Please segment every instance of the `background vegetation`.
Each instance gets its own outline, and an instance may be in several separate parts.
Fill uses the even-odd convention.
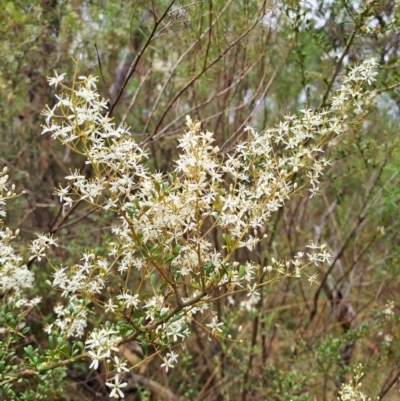
[[[264,229],[268,236],[254,251],[237,250],[237,260],[255,259],[263,267],[273,258],[292,257],[311,240],[326,243],[334,255],[331,265],[318,268],[318,285],[310,286],[306,280],[285,280],[261,290],[261,298],[255,310],[239,310],[242,295],[216,300],[211,309],[232,332],[244,327],[234,342],[212,337],[194,321],[177,367],[166,374],[157,360],[148,360],[133,372],[124,393],[128,400],[335,400],[342,383],[349,380],[353,367],[364,364],[363,390],[372,397],[397,401],[400,389],[399,254],[399,124],[400,10],[398,1],[329,0],[313,1],[281,0],[253,0],[155,1],[14,0],[0,8],[0,144],[0,161],[8,170],[18,192],[26,193],[8,204],[7,226],[20,229],[21,254],[25,252],[24,245],[37,232],[54,233],[61,243],[52,256],[59,263],[72,264],[82,249],[92,249],[101,254],[107,245],[104,233],[113,223],[112,219],[81,203],[64,215],[54,190],[72,170],[82,168],[84,160],[41,133],[43,107],[54,104],[54,90],[45,79],[56,70],[72,76],[75,66],[70,55],[79,60],[79,74],[99,76],[99,91],[109,102],[109,111],[116,121],[128,124],[138,143],[150,150],[153,171],[173,170],[177,152],[177,138],[185,131],[185,115],[199,118],[205,128],[213,132],[220,148],[228,150],[241,138],[246,123],[261,129],[276,124],[287,112],[298,114],[301,109],[319,110],[329,105],[329,98],[350,66],[372,56],[379,62],[379,73],[373,86],[378,94],[374,103],[363,111],[361,125],[349,126],[346,135],[324,149],[333,165],[325,172],[321,196],[311,199],[307,193],[286,203]],[[102,369],[89,369],[87,362],[77,362],[42,377],[12,384],[16,399],[108,400]],[[46,350],[48,338],[43,331],[61,297],[46,284],[53,271],[44,261],[30,261],[29,266],[37,280],[31,296],[40,295],[45,299],[26,314],[27,332],[13,346],[17,360],[25,346]],[[121,352],[132,366],[139,362],[143,351],[137,344],[126,344]],[[0,320],[6,325],[7,297],[3,293]],[[91,323],[95,328],[106,319],[95,315]],[[8,390],[0,388],[0,394],[9,400]],[[221,238],[213,238],[215,246],[221,246]],[[8,337],[0,333],[3,348]]]

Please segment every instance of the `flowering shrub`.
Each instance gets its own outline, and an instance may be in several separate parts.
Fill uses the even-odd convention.
[[[339,390],[339,394],[338,401],[371,401],[371,398],[367,397],[364,393],[360,391],[361,384],[361,380],[364,375],[361,364],[354,369],[354,375],[352,380],[348,383],[343,383],[340,392]]]
[[[40,298],[28,301],[25,297],[24,290],[32,287],[34,280],[34,275],[28,270],[26,265],[22,264],[23,259],[14,250],[10,243],[14,239],[19,235],[18,229],[14,232],[8,228],[0,230],[0,281],[0,291],[3,296],[7,293],[7,300],[9,303],[19,307],[25,306],[32,307],[40,302]],[[4,168],[0,175],[0,225],[4,224],[1,218],[7,216],[4,207],[6,201],[17,196],[14,185],[8,190],[8,181],[7,168]]]
[[[288,115],[275,127],[260,132],[247,126],[247,139],[230,151],[223,151],[216,146],[212,133],[202,129],[200,122],[187,117],[187,131],[179,140],[180,155],[172,172],[152,172],[146,163],[147,153],[133,138],[127,126],[115,124],[107,114],[107,102],[96,92],[96,77],[74,77],[71,88],[64,84],[65,74],[49,78],[49,84],[62,89],[53,108],[47,107],[43,112],[46,122],[43,131],[83,156],[92,170],[90,176],[74,170],[66,178],[70,184],[55,190],[65,209],[77,202],[85,201],[96,209],[115,215],[118,220],[112,229],[106,257],[91,251],[84,251],[81,259],[76,265],[55,267],[51,285],[61,293],[66,302],[54,308],[56,319],[46,327],[50,343],[57,339],[57,345],[42,355],[27,350],[27,360],[18,365],[2,365],[0,381],[5,385],[21,378],[64,366],[72,361],[87,358],[91,360],[90,367],[96,369],[104,363],[111,397],[123,397],[124,373],[129,370],[125,361],[118,357],[119,345],[134,341],[141,344],[144,359],[159,355],[160,365],[167,372],[179,362],[177,348],[189,334],[191,322],[196,314],[204,315],[203,328],[212,335],[224,337],[224,324],[208,312],[210,304],[218,298],[238,292],[248,293],[239,306],[246,311],[255,308],[260,298],[260,288],[284,277],[301,278],[304,274],[312,284],[317,275],[307,271],[308,267],[329,261],[331,256],[326,246],[310,243],[308,252],[298,252],[293,260],[271,260],[268,266],[260,266],[250,260],[240,264],[234,257],[236,250],[244,247],[251,251],[267,234],[259,234],[272,214],[284,205],[286,200],[307,190],[316,196],[323,170],[330,162],[322,156],[325,143],[346,131],[346,125],[360,122],[363,102],[371,99],[371,93],[362,91],[364,84],[373,81],[376,74],[374,60],[368,60],[353,68],[333,98],[329,109],[315,111],[302,109],[300,117]],[[2,260],[0,267],[0,290],[15,307],[22,309],[35,305],[40,299],[27,301],[22,292],[33,285],[34,278],[8,244],[14,235],[7,229],[1,232],[0,253]],[[52,236],[41,234],[30,246],[31,258],[46,258],[46,249],[57,242]],[[111,321],[88,332],[87,323],[89,309],[94,306],[105,312]],[[209,239],[214,235],[223,238],[223,245],[217,250]],[[1,194],[6,190],[7,177],[4,171],[0,183]],[[132,276],[140,277],[133,289],[130,285]],[[13,189],[1,201],[15,195]],[[86,336],[85,345],[79,341]]]

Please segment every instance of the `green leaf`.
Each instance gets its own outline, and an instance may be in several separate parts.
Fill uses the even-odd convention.
[[[159,246],[158,244],[150,245],[149,246],[149,242],[147,246],[149,248],[150,252],[150,253],[154,253],[158,248]]]
[[[206,266],[205,273],[206,277],[210,277],[211,270],[214,269],[215,266],[214,266],[212,262],[209,262]]]
[[[169,192],[173,192],[181,188],[181,186],[179,185],[177,185],[169,189]]]
[[[143,257],[147,257],[148,253],[147,249],[144,247],[139,245],[138,248]]]
[[[30,346],[24,347],[25,354],[26,353],[30,359],[32,359],[34,355],[34,351],[32,345],[28,345]]]
[[[239,270],[239,279],[243,278],[243,277],[245,273],[245,267],[244,265],[240,265]]]
[[[221,275],[221,279],[224,275],[224,274],[229,275],[227,270],[225,266],[222,264],[221,265],[222,271],[225,273]]]
[[[195,282],[192,282],[191,285],[192,287],[200,291],[202,290],[201,286]]]
[[[171,320],[170,321],[170,322],[174,322],[181,319],[182,317],[182,316],[178,314],[178,315],[173,316]]]
[[[141,348],[144,356],[147,356],[148,352],[148,345],[146,341],[144,340],[142,340],[141,343]]]
[[[155,290],[157,286],[157,278],[155,274],[153,274],[155,273],[151,274],[150,279],[151,284]]]
[[[189,326],[185,323],[183,324],[182,325],[179,331],[180,333],[183,332],[188,329]]]
[[[173,245],[173,254],[177,256],[179,253],[182,247],[176,244],[176,243],[174,244]]]
[[[237,240],[235,240],[235,238],[228,236],[230,235],[223,234],[223,236],[228,252],[231,252],[236,249],[237,245]]]
[[[174,259],[175,259],[177,255],[169,255],[165,258],[164,263],[165,264],[166,264],[170,262]]]
[[[168,188],[169,187],[169,183],[167,182],[163,182],[161,192],[162,190],[162,193],[166,192],[166,191]]]
[[[20,332],[24,335],[30,330],[30,327],[26,327]]]

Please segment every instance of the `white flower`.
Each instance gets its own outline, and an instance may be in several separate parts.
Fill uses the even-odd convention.
[[[52,132],[57,131],[61,128],[60,126],[56,124],[52,124],[50,127],[50,125],[44,126],[41,133],[42,135],[48,132]]]
[[[56,190],[56,195],[59,196],[60,200],[60,202],[63,202],[64,197],[69,193],[69,186],[68,186],[64,188],[60,187],[61,188]]]
[[[49,124],[51,119],[54,117],[54,112],[57,106],[54,106],[51,110],[47,104],[46,107],[40,114],[46,117],[46,123]]]
[[[172,336],[174,342],[178,341],[178,337],[184,338],[184,333],[183,335],[180,331],[181,329],[181,325],[179,324],[171,324],[168,328],[167,334],[168,336]]]
[[[259,291],[257,291],[257,284],[253,284],[251,287],[250,283],[247,288],[248,293],[247,296],[248,297],[259,297],[260,295]]]
[[[223,326],[223,322],[218,322],[218,316],[214,316],[211,323],[205,325],[208,327],[212,329],[211,332],[214,336],[220,332],[222,332],[222,329],[219,327]]]
[[[58,246],[55,239],[50,235],[40,234],[36,234],[38,238],[32,242],[30,246],[29,245],[30,249],[31,256],[29,260],[31,260],[37,258],[39,262],[44,255],[45,257],[45,250],[51,246],[52,245]]]
[[[308,281],[310,282],[310,287],[314,282],[316,283],[317,281],[316,280],[318,273],[315,273],[309,277]]]
[[[118,306],[113,304],[113,300],[110,298],[105,305],[105,312],[110,312],[114,313],[118,308]]]
[[[98,78],[91,75],[89,77],[81,76],[77,77],[81,80],[83,80],[85,85],[89,88],[96,88],[96,83],[98,80]]]
[[[50,335],[52,331],[53,325],[54,323],[50,324],[49,324],[45,326],[44,331],[48,334]]]
[[[117,296],[117,299],[123,300],[124,305],[127,309],[128,308],[132,306],[136,309],[140,301],[139,300],[139,295],[137,294],[133,296],[127,293],[123,293],[123,294]]]
[[[250,235],[248,239],[239,243],[239,247],[246,247],[251,251],[254,249],[255,245],[259,243],[260,241],[260,239],[255,237],[253,237]]]
[[[71,172],[71,175],[64,177],[68,180],[82,180],[86,177],[80,174],[79,170],[75,170],[74,172]]]
[[[118,373],[121,373],[122,371],[129,372],[129,369],[125,366],[127,366],[126,362],[125,362],[121,360],[116,356],[114,356],[114,366]]]
[[[177,362],[178,353],[177,355],[175,352],[171,351],[171,352],[166,354],[166,357],[163,357],[163,359],[164,363],[160,366],[165,368],[166,372],[168,372],[169,368],[174,368],[173,362]]]
[[[107,354],[103,353],[102,354],[103,350],[100,348],[95,351],[97,352],[91,351],[87,352],[92,360],[91,366],[90,364],[89,368],[91,369],[92,368],[96,370],[98,367],[99,361],[106,358]]]
[[[55,76],[53,77],[48,77],[47,79],[49,83],[50,86],[54,85],[56,87],[62,80],[63,82],[64,76],[65,78],[66,73],[62,73],[61,75],[58,75],[56,71],[54,71]]]
[[[383,314],[387,316],[385,317],[388,317],[394,314],[393,310],[394,308],[394,302],[392,301],[390,301],[386,303],[385,308],[383,311]]]
[[[127,384],[126,382],[120,382],[119,375],[116,375],[114,378],[114,383],[106,383],[106,385],[112,389],[110,393],[110,398],[113,397],[118,399],[119,398],[124,398],[124,393],[120,390],[128,385]]]

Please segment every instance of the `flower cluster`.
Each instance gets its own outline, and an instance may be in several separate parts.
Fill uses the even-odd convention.
[[[92,331],[88,340],[86,340],[86,348],[90,348],[89,354],[92,360],[91,368],[97,369],[99,361],[111,357],[111,351],[119,352],[118,348],[115,344],[118,339],[119,338],[115,335],[119,332],[110,327]],[[119,361],[117,357],[116,361]]]
[[[348,75],[344,78],[343,83],[337,93],[332,99],[332,109],[335,111],[346,111],[348,106],[347,106],[349,102],[353,102],[356,114],[360,114],[365,108],[365,104],[368,104],[375,95],[374,92],[363,92],[363,85],[366,83],[370,84],[374,81],[377,74],[376,68],[378,64],[375,60],[371,58],[364,61],[364,63],[356,66],[351,69]]]
[[[360,391],[361,384],[361,380],[364,375],[362,371],[362,366],[360,363],[354,370],[354,375],[352,380],[348,383],[343,383],[340,391],[339,392],[340,397],[338,397],[338,401],[371,401],[371,398],[367,397],[364,393]]]
[[[17,254],[11,244],[11,241],[17,237],[19,233],[18,230],[14,232],[8,228],[3,228],[2,225],[3,222],[1,218],[6,216],[5,205],[6,201],[17,196],[14,185],[9,186],[8,181],[7,168],[4,168],[0,175],[0,295],[7,295],[7,302],[18,307],[35,305],[40,302],[40,298],[36,297],[31,300],[26,299],[24,295],[24,291],[32,287],[34,282],[34,275],[23,262],[23,258]]]
[[[86,317],[82,311],[86,303],[92,302],[125,322],[113,328],[92,331],[86,344],[95,369],[100,361],[111,358],[111,352],[118,352],[119,336],[146,343],[150,339],[157,353],[168,350],[161,366],[168,371],[178,359],[171,348],[179,344],[189,333],[189,324],[196,313],[206,313],[216,291],[226,296],[235,291],[248,292],[240,307],[250,311],[260,300],[260,286],[283,277],[301,277],[307,265],[329,262],[331,256],[325,246],[311,244],[307,254],[299,252],[293,260],[271,260],[269,266],[258,266],[252,260],[241,264],[234,260],[234,252],[243,247],[252,251],[265,236],[259,233],[271,216],[291,197],[307,188],[313,197],[319,190],[319,183],[324,169],[329,163],[322,155],[325,142],[344,132],[350,110],[358,107],[363,98],[362,85],[375,79],[374,61],[368,60],[352,70],[335,96],[330,109],[321,111],[303,110],[300,117],[288,115],[275,127],[259,132],[251,127],[247,127],[247,139],[229,152],[221,153],[211,132],[202,130],[200,122],[187,118],[187,131],[179,140],[180,155],[175,163],[175,170],[169,173],[153,172],[146,166],[147,153],[135,141],[126,126],[118,126],[107,116],[106,101],[96,92],[96,78],[80,76],[70,89],[63,84],[64,73],[49,79],[50,84],[61,87],[63,91],[54,107],[43,111],[47,124],[42,128],[74,151],[84,155],[93,172],[89,178],[83,171],[73,171],[67,178],[70,184],[55,191],[66,207],[83,200],[97,208],[116,215],[119,221],[112,229],[108,255],[97,256],[93,251],[84,253],[80,263],[70,267],[59,267],[54,274],[53,286],[75,302],[68,316],[63,308],[58,311],[58,322],[52,327],[67,335],[82,335]],[[55,240],[40,236],[31,249],[36,258],[43,256],[44,248]],[[213,335],[223,335],[223,324],[214,316],[211,322],[205,325]],[[112,396],[121,397],[123,384],[118,374],[110,385]],[[118,284],[119,291],[105,291],[108,281]],[[219,236],[224,244],[217,249],[212,239]],[[138,277],[136,282],[129,281],[128,277]],[[310,282],[315,281],[315,275],[310,275]]]
[[[62,336],[71,337],[81,337],[84,335],[84,331],[87,325],[87,314],[88,312],[84,300],[73,298],[71,298],[66,308],[62,305],[58,305],[53,309],[57,317],[54,322],[46,327],[45,331],[49,334],[54,330],[58,331]]]
[[[106,385],[111,388],[110,397],[119,398],[125,398],[121,388],[127,387],[127,383],[120,380],[120,375],[130,370],[127,367],[127,363],[122,359],[117,356],[111,359],[111,353],[119,352],[118,343],[122,338],[118,336],[118,331],[113,328],[108,322],[105,328],[98,330],[93,330],[90,335],[89,339],[86,342],[85,347],[89,349],[88,354],[92,361],[90,368],[97,369],[101,361],[107,361],[107,368],[110,363],[116,373],[116,374]]]
[[[30,246],[30,251],[31,255],[29,260],[36,259],[40,262],[41,258],[46,256],[46,250],[50,248],[50,246],[57,246],[56,240],[54,239],[52,235],[41,234],[37,234],[37,239],[33,241],[32,242]]]

